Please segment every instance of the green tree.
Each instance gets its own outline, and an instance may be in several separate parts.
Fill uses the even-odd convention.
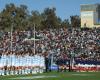
[[[71,27],[70,26],[70,24],[68,19],[64,19],[66,20],[62,21],[61,26],[65,28]]]
[[[14,4],[7,4],[5,8],[5,10],[4,8],[2,12],[1,13],[1,17],[0,15],[1,19],[1,23],[0,21],[1,24],[0,25],[3,30],[9,31],[10,28],[13,20],[12,17],[12,15],[11,15],[14,10],[15,12],[15,8],[16,8]]]
[[[32,16],[31,14],[29,18],[30,27],[34,27],[34,23],[36,28],[36,29],[40,29],[41,25],[41,21],[42,19],[41,14],[37,11],[33,11],[31,12]]]
[[[56,15],[55,10],[56,12],[56,8],[45,8],[43,13],[42,14],[43,18],[44,16],[44,20],[42,22],[43,26],[45,26],[47,28],[57,28],[59,25],[59,19]]]
[[[10,3],[11,4],[7,4],[5,8],[5,10],[4,8],[2,12],[1,10],[1,16],[0,14],[1,19],[1,23],[0,21],[1,24],[0,24],[2,27],[5,31],[10,31],[10,30],[13,22],[14,28],[15,29],[21,29],[19,30],[25,29],[25,28],[27,25],[27,17],[28,13],[27,6],[23,5],[20,5],[20,7],[16,7],[14,4]],[[16,14],[16,15],[14,18],[12,15],[13,12],[17,13]]]
[[[28,24],[28,13],[27,6],[23,5],[19,5],[21,6],[16,8],[16,14],[14,22],[15,20],[14,24],[15,22],[15,29],[23,30],[27,28]]]
[[[51,28],[59,28],[64,27],[66,28],[71,26],[74,27],[80,27],[80,17],[76,15],[74,16],[70,16],[70,21],[67,19],[63,20],[58,16],[56,14],[56,8],[45,8],[43,12],[41,13],[40,13],[37,11],[31,11],[31,13],[30,15],[26,5],[15,6],[14,4],[10,3],[11,4],[7,4],[4,9],[0,12],[0,29],[7,31],[11,31],[10,30],[13,22],[14,30],[24,30],[29,28],[33,29],[35,23],[37,31],[38,29]],[[12,15],[13,12],[17,13],[16,14],[16,15],[14,18]]]
[[[73,16],[70,16],[71,26],[75,28],[76,27],[80,27],[80,17],[77,15]]]

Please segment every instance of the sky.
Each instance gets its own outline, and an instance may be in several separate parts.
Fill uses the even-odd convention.
[[[72,15],[80,15],[80,5],[83,4],[93,4],[100,3],[100,0],[0,0],[0,11],[2,11],[5,7],[6,4],[13,3],[17,6],[21,6],[19,5],[23,4],[27,6],[29,11],[31,12],[32,10],[36,10],[40,12],[43,12],[44,9],[48,7],[53,8],[51,7],[55,7],[56,8],[56,12],[57,16],[59,16],[62,20],[66,19],[70,19],[68,18]]]

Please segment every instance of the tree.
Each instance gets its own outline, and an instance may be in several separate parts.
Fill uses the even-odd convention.
[[[43,12],[41,13],[40,13],[37,11],[31,11],[31,13],[30,15],[27,9],[27,6],[25,5],[15,6],[14,4],[10,3],[11,4],[7,4],[4,9],[0,12],[0,29],[7,31],[10,31],[11,29],[12,24],[13,22],[13,27],[14,29],[12,30],[24,30],[29,29],[27,28],[33,29],[35,23],[37,31],[38,29],[51,28],[57,28],[66,27],[64,28],[72,26],[73,27],[80,27],[80,17],[76,15],[74,16],[70,16],[70,21],[67,19],[63,20],[58,16],[56,14],[56,8],[45,8]],[[15,12],[16,14],[16,16],[14,17],[12,16],[12,12]],[[70,23],[71,21],[71,25]]]
[[[27,28],[28,24],[28,13],[27,6],[23,5],[20,5],[20,7],[17,7],[16,10],[15,25],[15,28],[21,30],[23,30]]]
[[[64,19],[66,20],[62,21],[61,26],[65,28],[70,27],[70,24],[68,19]]]
[[[59,20],[57,16],[56,15],[55,10],[56,12],[56,8],[45,8],[43,13],[42,14],[44,18],[43,22],[42,20],[42,25],[45,26],[47,27],[45,28],[57,28],[59,24],[58,25]]]
[[[80,17],[76,15],[74,16],[70,16],[71,26],[75,28],[76,27],[80,27]]]
[[[11,15],[14,10],[15,12],[15,5],[11,3],[12,4],[7,5],[9,4],[6,5],[5,10],[4,8],[2,12],[1,13],[1,17],[0,15],[1,19],[1,23],[0,21],[1,24],[0,25],[3,30],[5,30],[9,31],[10,28],[13,20],[12,21],[12,16]]]
[[[30,23],[30,26],[33,27],[34,27],[34,23],[36,27],[36,29],[40,29],[41,25],[41,21],[42,19],[41,14],[37,11],[32,11],[31,14],[32,14],[29,19]]]
[[[25,29],[26,25],[27,27],[27,17],[28,13],[27,6],[23,5],[20,5],[20,7],[16,7],[14,4],[10,3],[11,4],[7,4],[5,8],[5,10],[4,8],[2,12],[1,10],[1,24],[0,24],[2,27],[2,29],[3,27],[5,31],[10,31],[12,24],[13,22],[14,28],[14,29],[18,29],[22,30]],[[13,12],[17,13],[16,14],[16,15],[14,18],[12,15]]]

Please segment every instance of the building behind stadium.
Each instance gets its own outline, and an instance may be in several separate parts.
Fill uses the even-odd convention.
[[[81,27],[86,27],[91,28],[96,27],[100,27],[100,4],[82,4],[81,7]]]

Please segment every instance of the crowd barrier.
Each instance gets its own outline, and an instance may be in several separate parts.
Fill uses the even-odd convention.
[[[75,60],[76,65],[77,64],[81,63],[79,64],[89,64],[92,65],[90,64],[96,65],[100,65],[100,61],[94,60]]]
[[[100,71],[100,61],[94,60],[74,60],[74,62],[73,60],[71,64],[70,62],[70,68],[72,71],[81,72],[96,72]],[[58,66],[60,70],[61,69],[64,69],[69,70],[69,64],[66,65],[66,64],[62,64]],[[68,64],[69,60],[67,60],[67,62]],[[56,66],[56,68],[54,67],[56,70],[57,68]]]
[[[100,65],[96,66],[87,65],[83,66],[83,64],[79,66],[79,65],[70,66],[70,70],[72,71],[79,72],[99,72],[100,70]],[[52,69],[54,70],[58,70],[58,68],[59,67],[59,69],[63,70],[67,69],[65,70],[69,70],[69,66],[67,65],[61,65],[63,66],[58,66],[58,67],[57,66]]]
[[[74,66],[74,70],[81,72],[87,72],[85,71],[90,72],[95,72],[100,71],[100,61],[94,60],[75,60],[75,64],[78,64]]]
[[[79,65],[75,65],[72,69],[75,71],[80,72],[96,72],[100,71],[100,65],[90,65],[84,64],[86,65],[82,64],[77,64]]]

